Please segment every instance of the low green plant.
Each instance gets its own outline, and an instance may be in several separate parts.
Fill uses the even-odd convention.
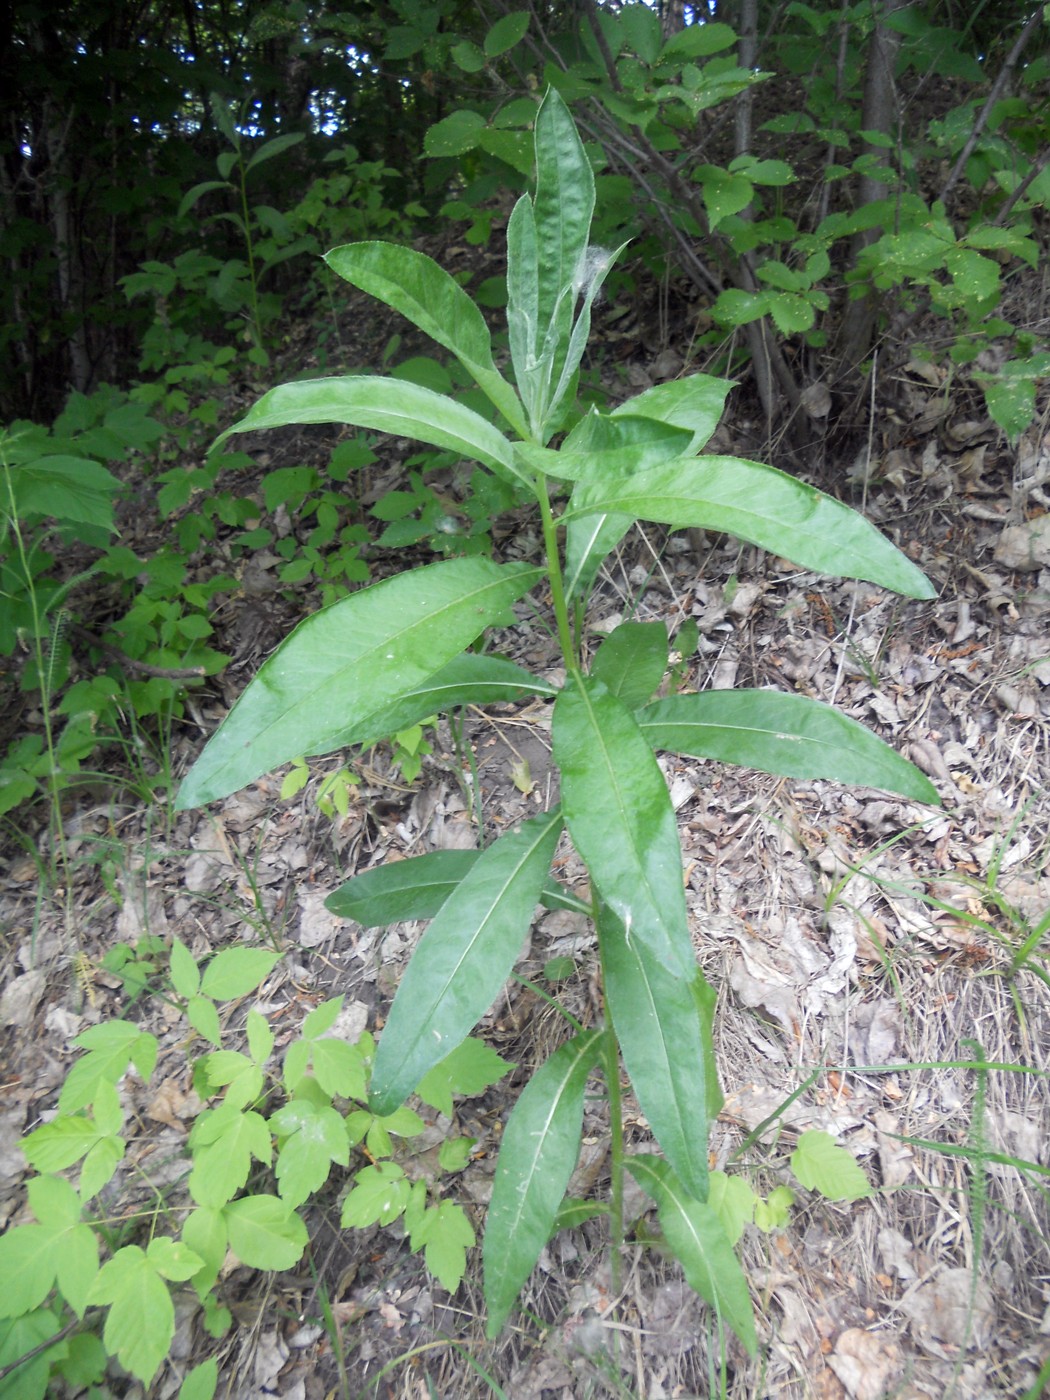
[[[508,227],[508,323],[516,390],[495,366],[487,323],[463,289],[424,254],[375,242],[338,248],[326,260],[340,276],[396,308],[460,360],[514,436],[454,399],[404,381],[360,375],[285,384],[266,394],[228,433],[310,422],[337,422],[410,437],[471,459],[534,502],[542,539],[541,564],[463,557],[416,568],[377,583],[307,619],[264,665],[196,762],[177,796],[180,809],[218,800],[296,756],[368,743],[449,708],[529,695],[553,699],[553,758],[560,775],[560,803],[470,852],[432,852],[352,879],[329,899],[330,909],[365,922],[432,920],[402,979],[377,1049],[368,1093],[371,1112],[394,1114],[424,1077],[462,1043],[498,995],[514,965],[538,899],[585,909],[597,926],[605,1022],[573,1033],[530,1077],[505,1127],[482,1255],[489,1335],[499,1333],[556,1222],[579,1149],[585,1088],[595,1070],[604,1076],[611,1130],[609,1216],[614,1279],[620,1278],[625,1173],[630,1172],[657,1203],[666,1239],[695,1285],[750,1354],[758,1345],[746,1281],[709,1195],[707,1129],[721,1102],[710,1031],[716,995],[697,967],[689,931],[675,818],[655,749],[753,766],[776,774],[872,785],[935,804],[937,792],[917,770],[853,720],[802,696],[760,691],[655,696],[669,664],[668,637],[663,623],[626,623],[588,657],[582,623],[588,595],[605,558],[637,519],[730,532],[809,568],[864,579],[924,600],[935,592],[917,567],[858,515],[811,487],[756,462],[699,454],[717,424],[730,384],[701,375],[658,386],[606,413],[577,414],[573,397],[595,297],[616,255],[588,243],[595,192],[592,171],[564,102],[550,91],[535,116],[536,190],[516,203]],[[566,681],[559,691],[508,660],[467,650],[488,627],[513,623],[513,606],[533,589],[549,596]],[[621,1058],[663,1156],[626,1154],[622,1122]],[[550,864],[566,831],[590,878],[591,897],[583,901],[550,881]]]
[[[101,1197],[123,1161],[130,1138],[118,1088],[129,1068],[148,1086],[156,1068],[159,1044],[153,1035],[124,1020],[97,1023],[75,1039],[82,1053],[64,1080],[56,1116],[23,1138],[23,1154],[39,1174],[29,1180],[28,1200],[36,1222],[16,1225],[0,1239],[5,1294],[0,1303],[0,1398],[34,1400],[46,1395],[51,1376],[83,1386],[100,1384],[110,1356],[145,1384],[152,1380],[171,1346],[175,1315],[171,1286],[189,1285],[197,1295],[209,1335],[221,1337],[232,1320],[215,1286],[228,1248],[253,1269],[289,1269],[302,1255],[308,1236],[297,1209],[323,1189],[333,1169],[359,1163],[340,1207],[343,1228],[402,1222],[410,1245],[441,1285],[454,1292],[462,1278],[475,1233],[462,1207],[445,1197],[442,1179],[466,1167],[475,1140],[449,1132],[439,1148],[437,1170],[417,1164],[405,1145],[425,1130],[423,1119],[405,1106],[380,1116],[367,1103],[375,1046],[367,1031],[354,1043],[332,1033],[344,999],[335,997],[310,1011],[275,1067],[273,1029],[255,1008],[232,1034],[246,1037],[246,1052],[225,1047],[231,1036],[222,1013],[257,989],[281,957],[277,951],[233,946],[200,963],[178,938],[171,943],[167,996],[210,1049],[195,1060],[192,1085],[207,1105],[195,1121],[187,1143],[190,1208],[176,1207],[182,1217],[177,1235],[167,1233],[177,1209],[166,1204],[131,1223],[111,1218]],[[478,1095],[513,1067],[478,1040],[468,1039],[419,1083],[418,1096],[438,1113],[453,1114],[453,1096]],[[206,1365],[179,1391],[184,1400],[210,1400],[216,1373]],[[141,943],[121,969],[133,998],[146,975]],[[152,974],[157,961],[152,943],[147,961]],[[76,1171],[76,1186],[60,1174]]]

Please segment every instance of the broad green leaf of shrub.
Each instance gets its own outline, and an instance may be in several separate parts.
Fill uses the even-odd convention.
[[[488,1310],[487,1336],[497,1336],[550,1234],[579,1153],[585,1083],[600,1051],[602,1037],[596,1032],[582,1032],[561,1047],[537,1070],[517,1101],[504,1132],[486,1224],[483,1248],[485,1302]]]
[[[636,717],[641,732],[654,748],[751,767],[780,776],[811,779],[818,778],[883,789],[939,806],[937,790],[916,768],[866,728],[828,705],[802,696],[771,691],[744,689],[667,697],[645,707]]]
[[[458,654],[538,580],[541,570],[522,564],[497,565],[480,558],[461,558],[426,566],[375,584],[307,618],[266,662],[203,751],[181,787],[176,804],[181,810],[219,798],[244,786],[272,768],[306,753],[322,753],[351,741],[354,726],[367,727],[375,713],[427,679]]]
[[[712,1115],[706,1092],[714,1068],[706,1063],[708,1056],[699,1011],[688,982],[669,971],[639,939],[627,940],[621,920],[607,908],[600,909],[598,923],[607,1000],[617,1038],[638,1101],[664,1154],[692,1196],[701,1201],[707,1198],[709,1120]]]
[[[487,57],[494,58],[512,49],[521,41],[528,29],[530,18],[529,11],[514,11],[503,15],[489,30],[484,39],[484,50]]]
[[[494,1000],[514,965],[547,874],[562,825],[559,809],[524,822],[489,845],[427,929],[402,978],[377,1051],[370,1091],[370,1106],[379,1116],[399,1106],[425,1075],[464,1039]]]
[[[563,808],[567,827],[599,893],[623,922],[629,939],[637,939],[674,975],[688,981],[696,965],[687,925],[677,826],[663,774],[629,710],[597,680],[571,678],[555,703],[552,725],[553,754],[561,772]]]
[[[710,228],[713,232],[721,221],[744,209],[751,203],[753,196],[753,184],[745,175],[732,174],[718,166],[703,165],[694,170],[694,177],[702,186],[703,200],[707,211]]]
[[[35,459],[19,466],[13,476],[16,506],[20,516],[42,515],[63,522],[85,524],[111,531],[115,529],[113,514],[115,496],[121,489],[120,481],[97,462],[90,459],[58,454]]]
[[[367,242],[343,246],[326,253],[326,262],[339,276],[398,311],[436,342],[450,351],[473,378],[518,433],[526,431],[520,400],[494,364],[489,328],[475,302],[444,269],[424,254],[408,248],[377,242]]]
[[[726,399],[735,382],[702,374],[694,374],[681,379],[659,384],[627,400],[614,409],[611,415],[612,419],[641,417],[659,421],[688,431],[693,435],[685,454],[700,452],[720,423]]]
[[[713,1307],[721,1323],[731,1326],[750,1357],[756,1356],[757,1346],[753,1312],[746,1280],[718,1215],[710,1205],[693,1199],[687,1194],[668,1163],[652,1155],[638,1155],[628,1159],[626,1166],[638,1183],[656,1201],[660,1224],[669,1247],[681,1264],[689,1285]]]
[[[382,926],[401,921],[433,918],[462,881],[479,857],[480,851],[434,851],[374,868],[340,886],[325,901],[326,908],[341,917],[353,919],[365,927]],[[540,892],[540,902],[549,909],[565,909],[588,915],[591,906],[548,877]]]
[[[462,109],[454,112],[428,129],[424,138],[424,153],[431,158],[460,156],[475,148],[480,133],[486,125],[485,118],[476,112]]]
[[[424,387],[403,380],[378,376],[345,376],[299,381],[275,387],[256,402],[245,416],[225,431],[212,446],[213,455],[231,434],[297,424],[341,423],[398,436],[409,437],[483,463],[509,481],[518,483],[511,442],[494,426],[463,403]]]
[[[768,466],[729,457],[703,456],[677,459],[615,481],[605,480],[578,485],[562,518],[566,522],[591,513],[620,513],[681,528],[696,527],[722,530],[816,571],[873,582],[909,597],[929,599],[937,595],[925,575],[865,519],[822,492]]]
[[[505,658],[468,652],[455,658],[419,687],[406,693],[395,703],[384,708],[375,714],[366,728],[354,729],[354,743],[363,747],[386,738],[437,713],[445,713],[465,705],[486,705],[512,702],[529,695],[552,699],[556,693],[550,685]]]
[[[669,647],[666,626],[661,622],[643,623],[627,621],[620,624],[600,645],[593,659],[591,673],[630,710],[636,710],[650,699],[660,684],[668,665]]]
[[[848,1149],[837,1144],[829,1134],[818,1130],[811,1130],[801,1134],[791,1158],[791,1168],[798,1181],[808,1189],[816,1191],[830,1200],[858,1200],[871,1194],[871,1187],[863,1171]]]
[[[288,1203],[271,1195],[262,1194],[249,1196],[227,1204],[223,1209],[230,1249],[249,1268],[271,1271],[290,1270],[301,1258],[308,1242],[308,1234],[303,1222]]]
[[[467,1037],[462,1043],[424,1076],[417,1086],[416,1092],[421,1099],[447,1117],[451,1117],[453,1112],[453,1097],[474,1097],[495,1084],[514,1067],[483,1041],[475,1037]]]

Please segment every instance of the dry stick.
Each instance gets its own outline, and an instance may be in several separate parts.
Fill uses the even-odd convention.
[[[940,200],[946,203],[948,195],[958,181],[968,160],[987,124],[993,109],[1003,93],[1030,35],[1043,18],[1043,6],[1037,6],[1013,45],[993,85],[985,104],[978,116],[940,194]]]
[[[1047,147],[1042,153],[1026,175],[1009,196],[992,221],[992,226],[1000,226],[1009,215],[1017,203],[1034,181],[1042,172],[1050,161],[1050,147]]]
[[[178,680],[205,677],[208,671],[203,666],[180,668],[169,668],[157,666],[130,657],[110,643],[98,638],[80,626],[74,626],[73,631],[88,645],[98,647],[112,659],[133,672],[155,678]]]

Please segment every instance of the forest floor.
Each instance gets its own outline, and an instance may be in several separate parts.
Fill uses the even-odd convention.
[[[643,1201],[627,1202],[642,1224],[626,1248],[626,1285],[614,1298],[600,1220],[554,1238],[499,1343],[485,1344],[476,1255],[454,1297],[434,1282],[396,1229],[340,1230],[341,1172],[306,1209],[310,1260],[286,1276],[232,1268],[220,1282],[235,1325],[218,1343],[204,1333],[192,1298],[179,1301],[175,1347],[151,1394],[175,1396],[181,1370],[210,1353],[220,1358],[221,1396],[322,1400],[329,1395],[567,1400],[587,1396],[805,1398],[1024,1397],[1050,1351],[1050,990],[1046,981],[1050,876],[1050,539],[1044,530],[1050,451],[1046,417],[1010,447],[967,393],[904,357],[874,385],[878,429],[834,469],[814,419],[810,480],[864,510],[920,564],[940,591],[935,603],[905,602],[867,584],[832,582],[728,539],[635,530],[601,576],[590,620],[596,640],[624,617],[698,623],[701,642],[684,682],[690,687],[770,686],[830,701],[880,734],[930,775],[944,803],[938,811],[882,795],[674,758],[664,764],[679,821],[696,955],[719,995],[714,1034],[725,1103],[711,1136],[711,1165],[720,1167],[764,1123],[736,1166],[762,1195],[788,1179],[785,1161],[800,1131],[819,1126],[850,1148],[877,1189],[867,1200],[835,1204],[800,1190],[787,1227],[765,1234],[749,1226],[739,1247],[758,1316],[760,1351],[752,1363],[730,1343],[724,1377],[712,1317],[645,1229]],[[0,879],[4,988],[0,1011],[0,1225],[22,1219],[26,1170],[17,1139],[52,1109],[80,1032],[97,1021],[126,1015],[159,1036],[161,1058],[148,1088],[130,1075],[121,1091],[135,1134],[105,1203],[119,1218],[161,1193],[175,1212],[186,1203],[184,1140],[197,1112],[186,1023],[161,997],[128,998],[100,962],[112,945],[178,934],[198,957],[235,943],[274,945],[285,953],[257,999],[284,1043],[319,1001],[340,994],[355,1025],[378,1029],[421,925],[367,930],[329,914],[323,901],[349,874],[429,849],[474,847],[478,837],[450,733],[440,725],[418,781],[406,785],[384,746],[359,757],[347,816],[325,817],[316,806],[317,780],[344,759],[319,764],[307,789],[283,801],[279,772],[207,810],[179,814],[94,790],[72,799],[63,814],[72,888],[39,894],[37,861],[13,849]],[[406,1143],[405,1164],[467,1207],[481,1232],[499,1133],[523,1080],[563,1036],[563,1022],[533,991],[512,983],[477,1032],[519,1068],[503,1082],[457,1107],[457,1129],[477,1139],[469,1165],[455,1177],[435,1173],[436,1150],[451,1125],[430,1111],[425,1135]],[[485,819],[503,825],[555,801],[546,703],[470,717]],[[180,777],[260,660],[297,619],[297,599],[255,587],[224,614],[215,644],[237,660],[196,696],[173,737],[172,765]],[[556,954],[574,961],[557,998],[585,1024],[597,1017],[594,941],[579,917],[561,910],[538,917],[516,972],[533,981]],[[604,372],[621,394],[643,387],[660,352],[664,378],[683,369],[643,328],[638,345],[610,331]],[[540,620],[524,611],[500,648],[557,680],[557,649]],[[584,1152],[571,1193],[601,1192],[607,1167],[604,1104],[587,1105]],[[287,431],[250,443],[276,464],[324,460],[333,436]],[[742,395],[732,399],[716,448],[753,457],[756,431]],[[532,525],[519,519],[497,545],[506,557],[539,552]],[[400,470],[396,443],[369,486],[374,500]],[[627,1098],[630,1148],[645,1147],[648,1125]],[[141,1396],[138,1384],[113,1378],[113,1394]],[[566,861],[559,874],[571,886],[582,874]],[[1041,919],[1044,937],[1019,953]]]

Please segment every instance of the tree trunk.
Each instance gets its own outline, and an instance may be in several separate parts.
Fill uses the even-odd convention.
[[[894,71],[902,37],[900,33],[886,26],[885,19],[908,4],[908,0],[880,0],[877,8],[878,22],[869,42],[860,129],[895,136],[899,118],[899,104]],[[872,345],[877,307],[875,290],[870,288],[865,296],[847,304],[842,326],[840,359],[843,370],[850,372],[866,358]],[[860,177],[857,188],[858,208],[885,199],[890,187],[876,176],[866,173]],[[872,228],[855,235],[851,251],[851,263],[855,265],[863,250],[881,236],[881,228]],[[880,148],[868,145],[864,150],[879,159],[886,155]]]

